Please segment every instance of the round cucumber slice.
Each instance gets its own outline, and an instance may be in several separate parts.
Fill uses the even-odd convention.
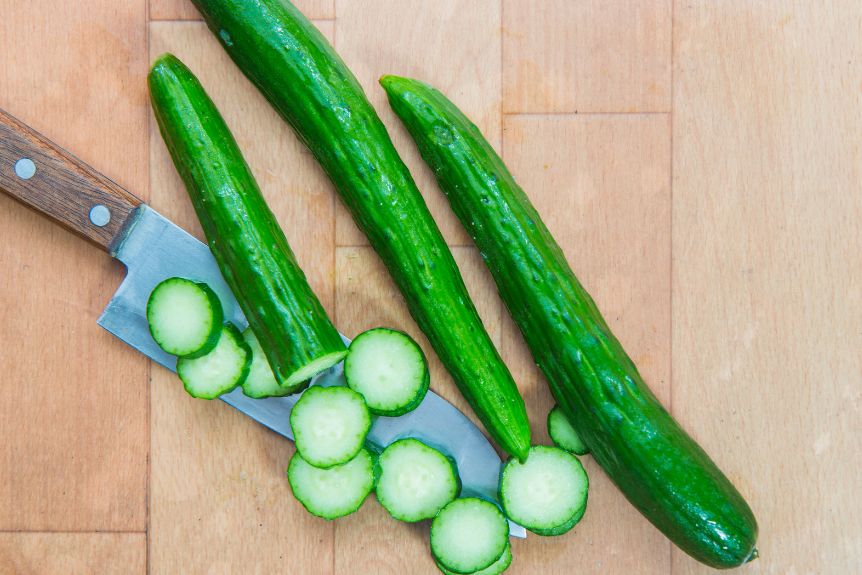
[[[429,385],[429,372],[425,356],[418,344],[406,333],[386,328],[375,328],[359,334],[351,343],[348,355],[345,361],[344,372],[348,386],[363,395],[372,413],[387,416],[399,416],[416,408],[421,402],[427,392]]]
[[[290,422],[294,435],[295,445],[304,460],[315,467],[326,468],[345,463],[353,458],[362,448],[371,425],[371,415],[361,395],[347,387],[337,386],[329,387],[313,386],[305,391],[297,402],[290,414]]]
[[[512,562],[513,557],[511,551],[511,546],[507,544],[505,551],[500,557],[500,558],[488,567],[472,573],[471,575],[499,575],[508,569]],[[437,564],[438,569],[445,575],[460,575],[446,568],[438,562]]]
[[[507,515],[511,520],[540,535],[559,535],[571,529],[582,517],[586,507],[589,481],[584,468],[576,457],[557,447],[535,446],[530,449],[527,461],[523,463],[510,459],[503,468],[500,484],[500,500]]]
[[[549,413],[547,419],[547,424],[548,432],[554,444],[558,447],[576,455],[582,455],[587,454],[589,450],[567,418],[559,406],[555,406]]]
[[[487,501],[476,498],[463,498],[454,500],[441,510],[432,522],[430,538],[431,551],[436,561],[444,568],[459,574],[473,573],[489,567],[503,555],[508,543],[509,526],[506,518],[497,506]]]
[[[396,519],[407,522],[416,522],[432,518],[447,504],[456,498],[460,490],[460,484],[455,463],[442,453],[416,439],[406,438],[392,443],[383,451],[378,460],[378,466],[380,475],[376,492],[377,499],[386,510]]]
[[[188,393],[195,398],[206,399],[213,399],[234,389],[244,381],[249,371],[251,360],[251,351],[237,328],[232,323],[225,323],[222,328],[216,347],[207,354],[196,358],[180,357],[177,362],[177,373]]]
[[[178,277],[172,277],[161,282],[152,291],[147,303],[146,314],[150,333],[157,344],[166,352],[181,357],[200,357],[215,348],[222,330],[223,310],[220,301],[214,291],[205,284]]]
[[[362,449],[355,457],[346,463],[325,469],[314,467],[302,458],[299,452],[295,453],[288,466],[287,475],[292,492],[298,501],[313,515],[331,520],[348,515],[358,510],[374,487],[375,473],[374,456],[366,449]]]

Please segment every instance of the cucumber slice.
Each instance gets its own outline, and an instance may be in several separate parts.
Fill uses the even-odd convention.
[[[243,393],[247,396],[256,399],[270,397],[279,397],[296,393],[301,390],[290,387],[283,387],[277,382],[257,337],[256,337],[250,327],[241,334],[252,352],[251,368],[248,375],[242,385]]]
[[[193,358],[203,356],[216,347],[222,330],[223,310],[217,295],[205,284],[178,277],[172,277],[161,282],[153,289],[148,300],[146,312],[150,333],[158,345],[166,352],[176,356]]]
[[[302,458],[298,451],[291,459],[286,473],[293,493],[297,500],[313,515],[331,520],[348,515],[358,510],[374,487],[375,479],[375,463],[373,455],[366,449],[362,449],[355,457],[346,463],[325,469],[314,467]]]
[[[378,460],[380,476],[377,487],[376,496],[381,505],[396,519],[407,522],[416,522],[432,518],[446,505],[457,497],[461,487],[456,465],[453,460],[440,452],[416,439],[406,438],[392,443],[383,451]]]
[[[418,344],[407,333],[385,328],[375,328],[359,334],[351,343],[344,367],[345,378],[349,387],[362,394],[372,413],[385,416],[400,416],[416,408],[425,396],[429,386],[429,372],[425,356]]]
[[[499,575],[506,571],[511,564],[513,557],[511,551],[511,546],[507,544],[505,551],[491,566],[473,573],[470,575]],[[438,562],[437,565],[438,569],[445,575],[460,575],[446,568]]]
[[[500,484],[500,499],[507,516],[513,521],[540,535],[559,535],[571,529],[580,520],[586,508],[589,482],[586,472],[578,459],[560,448],[534,445],[530,450],[527,461],[523,463],[510,459],[503,468]]]
[[[454,500],[441,510],[432,522],[430,537],[431,551],[437,563],[447,570],[459,574],[473,573],[489,567],[503,555],[508,544],[509,527],[505,516],[493,503],[477,498],[464,498]]]
[[[576,455],[583,455],[589,453],[589,450],[558,405],[549,412],[547,419],[547,424],[548,432],[554,444],[558,447]]]
[[[346,387],[339,386],[327,387],[315,386],[306,390],[291,411],[290,420],[296,446],[303,459],[315,467],[326,468],[345,463],[353,458],[362,448],[371,425],[371,415],[361,395]]]
[[[252,353],[238,329],[230,322],[223,325],[216,347],[207,354],[198,358],[181,357],[177,362],[177,373],[183,383],[186,390],[191,396],[202,399],[213,399],[234,389],[244,381],[249,372]]]

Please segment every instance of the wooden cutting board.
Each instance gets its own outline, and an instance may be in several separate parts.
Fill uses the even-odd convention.
[[[862,447],[862,185],[862,5],[856,0],[817,2],[722,0],[303,0],[297,3],[332,41],[364,85],[401,150],[455,254],[488,329],[511,368],[527,401],[536,441],[547,442],[544,420],[552,401],[470,241],[458,225],[375,82],[383,72],[414,76],[435,84],[462,106],[497,147],[556,235],[574,268],[660,398],[719,463],[750,501],[761,523],[760,559],[742,570],[753,574],[862,573]],[[222,404],[189,399],[173,376],[98,329],[94,321],[124,275],[121,266],[94,248],[0,195],[0,574],[367,574],[436,573],[427,550],[427,528],[391,521],[373,500],[350,517],[331,524],[309,517],[290,495],[283,474],[293,446]],[[150,60],[172,50],[198,74],[230,124],[315,289],[342,331],[350,335],[377,324],[402,328],[419,337],[398,293],[310,156],[222,52],[186,0],[0,0],[0,105],[101,170],[197,235],[201,233],[150,116],[144,80]],[[587,517],[570,535],[514,542],[513,574],[703,574],[711,572],[675,549],[624,500],[588,456],[585,460],[592,482]],[[432,387],[460,406],[465,406],[432,353]]]

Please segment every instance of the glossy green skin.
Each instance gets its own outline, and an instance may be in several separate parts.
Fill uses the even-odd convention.
[[[577,280],[560,249],[529,200],[477,127],[437,90],[414,80],[386,76],[381,80],[391,104],[412,135],[455,212],[476,243],[496,281],[500,293],[543,372],[556,399],[601,466],[632,503],[671,540],[696,559],[719,569],[739,566],[754,557],[757,532],[755,517],[741,495],[698,444],[681,428],[650,391],[634,365],[608,327],[590,296]]]
[[[262,346],[279,384],[286,385],[291,375],[314,360],[334,353],[336,362],[347,353],[346,347],[308,283],[294,256],[276,219],[266,204],[255,180],[226,124],[194,75],[176,58],[167,53],[156,61],[149,75],[150,96],[160,129],[178,171],[182,177],[211,249],[226,280]],[[296,390],[304,387],[304,382],[296,382]]]
[[[530,429],[525,406],[512,377],[487,334],[471,300],[455,262],[409,172],[396,151],[385,128],[354,77],[325,38],[293,5],[279,0],[193,0],[209,26],[230,56],[303,140],[325,170],[357,224],[381,258],[405,298],[410,312],[491,436],[508,454],[524,459],[530,444]]]

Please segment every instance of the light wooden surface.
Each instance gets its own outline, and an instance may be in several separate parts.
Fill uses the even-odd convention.
[[[537,441],[547,441],[543,420],[552,400],[479,259],[375,84],[381,73],[412,75],[440,86],[476,120],[519,179],[648,381],[685,427],[702,443],[750,500],[761,525],[760,559],[740,571],[755,574],[849,574],[862,572],[862,447],[862,143],[862,6],[855,0],[825,2],[621,0],[305,0],[298,3],[334,42],[377,106],[448,239],[478,308],[525,395]],[[147,362],[97,328],[94,321],[122,277],[122,269],[99,250],[0,196],[0,570],[0,574],[109,573],[276,573],[367,574],[436,573],[426,551],[427,526],[399,525],[370,500],[358,514],[331,524],[312,518],[291,498],[283,474],[293,446],[218,402],[192,401],[168,372]],[[413,332],[432,358],[432,387],[463,408],[464,403],[410,319],[396,290],[312,159],[211,38],[187,0],[0,1],[0,106],[37,128],[199,236],[199,227],[149,115],[145,83],[146,66],[160,52],[172,50],[196,72],[227,119],[321,300],[347,335],[381,323]],[[672,546],[628,504],[587,456],[592,485],[589,512],[568,536],[517,541],[512,574],[709,574]]]

